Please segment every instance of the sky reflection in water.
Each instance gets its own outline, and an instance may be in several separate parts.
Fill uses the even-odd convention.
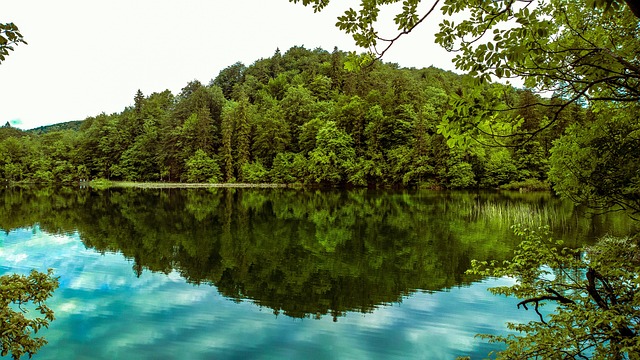
[[[492,296],[486,289],[509,280],[488,281],[435,293],[418,292],[403,298],[402,302],[379,306],[372,314],[350,312],[334,321],[330,315],[318,319],[298,319],[274,314],[272,309],[258,306],[251,301],[235,302],[220,295],[214,286],[188,284],[175,272],[166,275],[145,270],[138,279],[132,269],[133,262],[118,254],[101,254],[85,248],[78,235],[63,236],[46,234],[36,227],[0,234],[0,273],[27,273],[33,268],[43,271],[51,267],[60,278],[60,285],[51,302],[57,318],[43,334],[50,342],[36,355],[36,359],[100,359],[133,358],[141,359],[174,358],[179,359],[244,358],[348,358],[385,359],[394,358],[451,359],[465,354],[479,359],[495,348],[474,337],[477,333],[506,332],[505,321],[532,320],[534,313],[516,309],[515,300]]]

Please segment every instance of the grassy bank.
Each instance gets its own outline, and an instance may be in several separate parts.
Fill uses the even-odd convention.
[[[274,188],[297,187],[296,185],[286,184],[276,184],[264,183],[260,184],[242,183],[176,183],[154,182],[139,182],[113,181],[101,179],[88,182],[89,186],[100,189],[113,188],[147,188],[151,189],[160,188],[164,189],[165,188]]]

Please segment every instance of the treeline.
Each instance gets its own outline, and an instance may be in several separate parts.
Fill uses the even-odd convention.
[[[513,147],[460,146],[451,148],[437,128],[455,96],[463,94],[468,78],[435,68],[407,69],[391,63],[377,62],[359,72],[344,71],[345,53],[336,49],[332,52],[294,47],[282,54],[278,49],[272,57],[258,60],[249,66],[237,63],[225,68],[207,85],[192,80],[176,96],[168,90],[146,96],[138,90],[132,104],[119,113],[97,115],[67,129],[52,131],[25,132],[9,127],[0,128],[0,181],[9,182],[67,183],[96,178],[132,181],[290,183],[381,187],[400,185],[445,188],[492,188],[525,181],[535,184],[545,180],[552,141],[560,136],[568,124],[582,121],[585,115],[581,107],[573,106],[553,127],[523,146]],[[502,92],[503,106],[520,110],[505,113],[505,120],[512,124],[514,115],[521,130],[535,129],[553,114],[526,105],[546,101],[528,91],[497,84],[486,84],[486,93]]]

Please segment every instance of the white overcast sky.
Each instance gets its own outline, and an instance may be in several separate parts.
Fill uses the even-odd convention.
[[[258,59],[272,56],[277,47],[283,52],[296,45],[312,49],[319,47],[332,52],[334,46],[346,51],[364,51],[355,46],[352,38],[335,27],[336,17],[353,1],[335,0],[322,13],[314,14],[312,8],[282,0],[94,0],[3,0],[0,10],[0,23],[15,22],[29,45],[20,44],[0,66],[0,127],[8,121],[14,126],[24,129],[73,120],[81,120],[104,112],[108,114],[121,111],[132,103],[135,92],[139,89],[146,95],[168,89],[176,94],[190,81],[196,79],[206,84],[224,68],[238,61],[248,66]],[[434,17],[399,41],[385,56],[385,61],[397,63],[402,66],[419,68],[431,66],[452,70],[451,55],[434,44],[433,34],[437,29],[438,18]],[[391,24],[391,17],[382,18]]]

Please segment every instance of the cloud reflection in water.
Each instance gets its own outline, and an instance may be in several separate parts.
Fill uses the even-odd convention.
[[[492,348],[473,336],[479,332],[505,332],[504,320],[530,320],[531,314],[515,310],[515,300],[491,296],[485,289],[497,283],[487,281],[469,286],[436,293],[419,292],[403,298],[402,302],[380,306],[371,313],[349,313],[335,323],[328,315],[318,320],[275,316],[271,309],[257,306],[249,301],[233,302],[220,295],[214,286],[188,284],[176,273],[164,274],[144,271],[138,279],[132,270],[132,263],[119,254],[101,254],[84,247],[77,234],[58,236],[45,234],[36,227],[0,235],[3,244],[0,248],[1,273],[15,272],[26,273],[32,268],[43,270],[51,266],[60,277],[61,287],[54,295],[51,305],[56,312],[56,319],[44,334],[50,343],[37,355],[38,359],[188,358],[193,359],[228,358],[409,358],[450,359],[460,355],[484,356]]]

